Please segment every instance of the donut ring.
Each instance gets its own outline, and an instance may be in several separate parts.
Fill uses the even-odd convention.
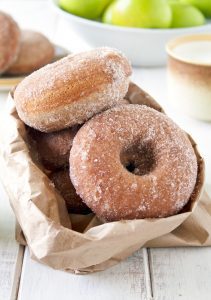
[[[149,107],[131,104],[116,107],[98,115],[87,122],[78,132],[74,139],[72,148],[70,152],[70,174],[71,180],[77,192],[91,210],[101,219],[107,221],[115,221],[123,219],[133,219],[166,217],[178,213],[187,203],[195,187],[197,175],[197,160],[191,144],[186,134],[165,115]]]
[[[70,55],[52,64],[46,66],[33,73],[24,79],[17,87],[14,93],[14,98],[18,114],[22,121],[31,127],[44,132],[49,132],[56,131],[79,124],[82,124],[94,115],[113,106],[123,99],[128,89],[129,83],[129,77],[131,74],[131,67],[128,61],[119,51],[108,48],[97,48],[97,49],[82,53]]]
[[[41,33],[29,30],[23,30],[21,33],[21,41],[20,50],[17,58],[15,62],[9,68],[6,73],[14,75],[20,75],[30,73],[34,71],[51,62],[54,56],[54,51],[55,53],[54,47],[48,39]]]
[[[0,13],[0,65],[0,74],[2,74],[16,59],[19,51],[20,45],[21,35],[20,30],[17,23],[14,21],[12,17],[5,13],[1,12]]]
[[[68,170],[59,170],[61,171],[53,172],[50,176],[50,180],[54,183],[55,187],[59,192],[64,199],[68,210],[70,213],[85,214],[90,213],[90,210],[82,200],[76,193],[74,186],[72,184],[70,179]]]
[[[29,134],[35,142],[36,151],[37,151],[39,159],[45,168],[49,170],[54,170],[68,166],[69,162],[70,149],[72,148],[73,139],[79,128],[78,125],[74,127],[51,133],[44,133],[36,130],[30,129]]]

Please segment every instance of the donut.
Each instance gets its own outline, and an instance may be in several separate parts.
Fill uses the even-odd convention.
[[[109,48],[98,48],[87,52],[70,55],[54,63],[48,65],[36,71],[24,79],[17,87],[14,93],[14,98],[18,114],[24,123],[38,130],[45,132],[57,131],[78,124],[82,124],[94,115],[113,106],[123,99],[128,89],[129,83],[129,77],[131,74],[131,67],[128,61],[119,51]]]
[[[70,174],[71,180],[77,192],[91,210],[103,221],[112,221],[148,218],[158,218],[170,216],[178,213],[188,202],[196,184],[197,172],[197,159],[191,144],[186,134],[172,121],[166,115],[144,105],[130,104],[113,108],[94,117],[81,127],[74,139],[70,154]]]
[[[12,63],[14,62],[17,57],[19,51],[20,45],[21,35],[20,30],[17,24],[13,19],[12,17],[5,13],[1,11],[0,12],[0,74],[2,74],[5,70],[9,68]]]
[[[49,170],[54,170],[68,166],[69,160],[70,150],[72,146],[73,139],[79,128],[78,126],[74,126],[76,127],[69,128],[56,132],[49,133],[45,133],[35,130],[31,130],[33,129],[28,130],[29,134],[35,142],[36,150],[38,154],[39,159],[45,168]]]
[[[55,53],[54,47],[50,41],[41,33],[29,30],[23,30],[21,33],[21,41],[20,50],[17,58],[15,62],[9,68],[6,73],[13,75],[20,75],[33,72],[34,71],[51,62],[54,56],[54,51]]]
[[[64,199],[68,210],[70,213],[85,214],[90,213],[90,210],[82,200],[76,193],[75,189],[71,182],[69,175],[69,171],[67,170],[62,170],[54,172],[50,175],[50,178],[56,188]]]

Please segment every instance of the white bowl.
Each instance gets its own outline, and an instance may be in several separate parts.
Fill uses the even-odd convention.
[[[160,66],[165,65],[166,61],[165,44],[171,39],[180,35],[198,33],[206,33],[211,31],[211,24],[207,24],[203,26],[185,28],[175,29],[148,29],[124,27],[109,25],[75,16],[61,9],[58,5],[58,0],[49,0],[56,11],[65,21],[66,25],[66,29],[74,29],[91,47],[108,46],[120,49],[130,60],[134,66]]]

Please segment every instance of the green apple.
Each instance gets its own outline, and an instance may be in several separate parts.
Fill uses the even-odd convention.
[[[202,11],[205,15],[206,16],[211,17],[211,0],[179,0],[183,3],[189,4],[193,5]]]
[[[103,16],[102,20],[104,23],[116,25],[121,26],[135,27],[152,28],[168,28],[171,23],[171,18],[172,16],[171,9],[166,0],[117,0],[110,5],[106,10]]]
[[[110,4],[112,0],[59,0],[59,6],[63,9],[71,13],[81,17],[91,19],[95,19],[99,18],[102,14],[105,8]]]
[[[196,7],[189,5],[184,4],[177,2],[170,2],[170,4],[172,11],[172,20],[171,27],[174,28],[186,27],[199,26],[204,24],[205,22],[205,18],[201,11],[196,8]]]

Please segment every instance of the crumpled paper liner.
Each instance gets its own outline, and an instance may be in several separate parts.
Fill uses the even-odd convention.
[[[197,149],[195,142],[189,137],[197,156],[199,169],[197,183],[193,194],[188,204],[182,213],[167,218],[121,221],[103,224],[92,214],[86,216],[78,215],[68,215],[64,201],[57,192],[49,179],[33,161],[31,153],[28,147],[25,127],[17,114],[12,96],[9,95],[5,114],[0,127],[0,172],[1,180],[9,196],[12,208],[21,227],[17,227],[16,236],[21,243],[25,243],[24,236],[29,247],[32,258],[53,268],[81,274],[103,270],[121,261],[143,246],[158,247],[183,246],[200,246],[211,245],[211,201],[203,190],[204,176],[204,163]],[[145,104],[163,112],[162,108],[148,95],[135,85],[131,83],[126,97],[130,103]]]

